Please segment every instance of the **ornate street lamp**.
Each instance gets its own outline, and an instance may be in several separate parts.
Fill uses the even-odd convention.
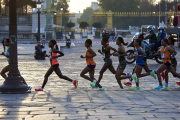
[[[10,59],[9,65],[10,67],[8,76],[4,82],[2,86],[0,86],[0,93],[26,93],[31,91],[28,91],[28,87],[24,84],[23,84],[21,75],[20,74],[18,68],[17,51],[17,22],[16,5],[16,0],[9,0],[9,37],[10,41],[9,54],[9,61]]]
[[[37,10],[38,16],[38,37],[37,42],[40,41],[40,18],[41,8],[41,4],[40,0],[38,0],[37,4],[36,8],[37,6],[38,12]]]

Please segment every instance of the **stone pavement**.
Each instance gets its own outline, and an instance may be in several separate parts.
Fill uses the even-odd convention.
[[[19,44],[18,49],[19,57],[18,55],[19,69],[21,74],[32,88],[31,94],[0,94],[0,119],[21,120],[59,120],[68,119],[79,120],[83,119],[98,120],[112,120],[110,119],[119,120],[180,120],[180,87],[176,85],[175,81],[180,81],[178,78],[174,78],[170,73],[170,81],[169,83],[170,91],[157,91],[153,89],[158,86],[158,81],[153,79],[151,76],[145,77],[140,79],[140,86],[142,90],[137,92],[130,91],[135,86],[134,82],[132,88],[124,86],[126,91],[121,91],[114,76],[109,71],[105,72],[104,76],[101,83],[105,88],[105,91],[99,91],[90,87],[90,82],[81,78],[79,74],[86,66],[85,59],[80,59],[80,55],[85,53],[86,49],[83,44],[78,44],[70,49],[66,48],[62,48],[62,52],[64,52],[66,56],[59,58],[60,68],[63,74],[73,79],[77,79],[79,81],[79,85],[77,89],[74,89],[72,84],[64,80],[58,78],[54,72],[49,78],[49,80],[43,92],[35,92],[34,89],[41,87],[44,76],[50,65],[48,59],[38,61],[33,58],[34,48],[35,44]],[[93,44],[93,50],[98,54],[95,58],[97,65],[95,74],[95,78],[98,78],[100,69],[103,65],[102,56],[96,52],[101,48],[100,42],[97,44]],[[160,66],[154,60],[148,60],[149,66],[151,69],[155,70]],[[0,55],[0,69],[2,69],[7,63],[6,59]],[[118,58],[112,56],[114,68],[118,67]],[[131,72],[135,64],[129,64],[124,72]],[[180,56],[180,49],[176,48],[178,53],[177,58],[179,67]],[[0,85],[4,81],[2,77],[0,77]],[[111,46],[117,48],[114,42]],[[2,46],[0,46],[0,51],[2,51]],[[45,50],[48,50],[47,45]],[[178,66],[177,71],[180,71]],[[128,81],[128,79],[123,81]]]

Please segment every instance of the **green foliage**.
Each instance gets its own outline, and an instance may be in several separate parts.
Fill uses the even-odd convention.
[[[159,10],[159,5],[154,3],[157,3],[157,0],[97,0],[99,1],[99,5],[101,6],[104,11],[108,11],[111,10],[113,12],[158,12]],[[168,8],[167,9],[172,11],[173,9],[173,0],[169,0],[171,1],[168,1],[168,6],[167,4]],[[161,0],[161,11],[164,11],[165,9],[165,0]],[[175,11],[177,11],[177,2],[176,0],[174,1],[175,3]]]
[[[29,5],[34,8],[36,7],[36,1],[28,0],[16,0],[17,4],[17,8],[22,8],[20,7],[25,6]],[[7,8],[9,5],[9,0],[4,0],[4,4],[6,5]]]
[[[75,26],[75,23],[71,22],[70,22],[65,25],[70,28],[71,28]]]
[[[138,11],[138,7],[140,3],[141,0],[98,0],[100,3],[100,7],[101,5],[103,10],[104,9],[106,11],[112,10],[110,11],[114,12],[134,12]]]
[[[81,22],[80,21],[79,26],[81,29],[85,29],[90,25],[86,22]]]
[[[62,8],[63,8],[63,12],[69,12],[68,9],[69,6],[66,0],[63,0],[62,3],[62,7],[60,2],[57,3],[56,10],[58,11]]]
[[[79,19],[77,19],[78,24],[79,23],[84,21],[89,23],[89,21],[93,12],[93,9],[89,7],[83,11],[83,13]]]
[[[92,26],[98,28],[102,28],[102,24],[100,22],[96,22],[92,24]]]

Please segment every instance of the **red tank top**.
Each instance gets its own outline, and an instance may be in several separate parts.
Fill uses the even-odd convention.
[[[60,63],[58,61],[57,59],[59,58],[54,58],[52,57],[57,56],[57,53],[54,53],[51,49],[50,51],[50,61],[51,65],[55,65]],[[53,49],[55,49],[54,47]]]

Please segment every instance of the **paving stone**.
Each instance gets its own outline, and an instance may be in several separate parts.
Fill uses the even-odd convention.
[[[132,87],[124,87],[126,91],[121,91],[114,76],[110,71],[106,71],[101,82],[102,85],[105,89],[105,91],[100,91],[96,88],[92,89],[90,86],[90,82],[80,77],[81,71],[86,67],[86,63],[84,59],[80,59],[80,55],[85,53],[86,49],[83,44],[76,44],[76,46],[69,49],[63,47],[61,52],[65,53],[65,57],[59,58],[61,72],[65,75],[73,79],[77,79],[79,84],[78,88],[74,89],[73,83],[60,79],[54,72],[49,78],[43,92],[35,92],[34,89],[41,87],[45,74],[50,67],[49,60],[35,60],[33,56],[34,52],[34,45],[28,44],[19,44],[19,54],[27,53],[29,55],[19,55],[18,58],[19,64],[18,64],[21,74],[29,85],[33,87],[31,93],[27,94],[1,94],[0,99],[0,119],[19,120],[57,120],[72,119],[83,120],[87,119],[94,120],[111,120],[109,119],[118,120],[179,120],[180,116],[180,101],[179,86],[177,86],[175,82],[180,80],[169,74],[169,83],[170,91],[157,91],[153,89],[158,86],[158,81],[149,76],[144,78],[140,78],[140,86],[142,90],[137,92],[131,91],[135,86],[134,81]],[[95,78],[98,79],[100,71],[104,63],[101,56],[97,52],[97,56],[93,59],[97,62],[95,74]],[[156,70],[160,65],[153,60],[148,60],[148,62],[150,69]],[[0,68],[3,68],[7,63],[6,59],[2,56],[0,56]],[[124,72],[131,72],[135,65],[136,64],[128,64]],[[101,43],[93,44],[93,49],[96,53],[101,47]],[[114,67],[117,68],[118,64],[118,57],[112,57]],[[180,61],[180,49],[177,49],[177,60]],[[5,80],[0,76],[0,85]],[[116,44],[112,42],[111,46],[117,48]],[[0,43],[0,51],[2,51],[2,47]],[[176,71],[180,71],[179,66]],[[128,79],[123,81],[128,81]],[[48,51],[47,46],[46,49]]]

